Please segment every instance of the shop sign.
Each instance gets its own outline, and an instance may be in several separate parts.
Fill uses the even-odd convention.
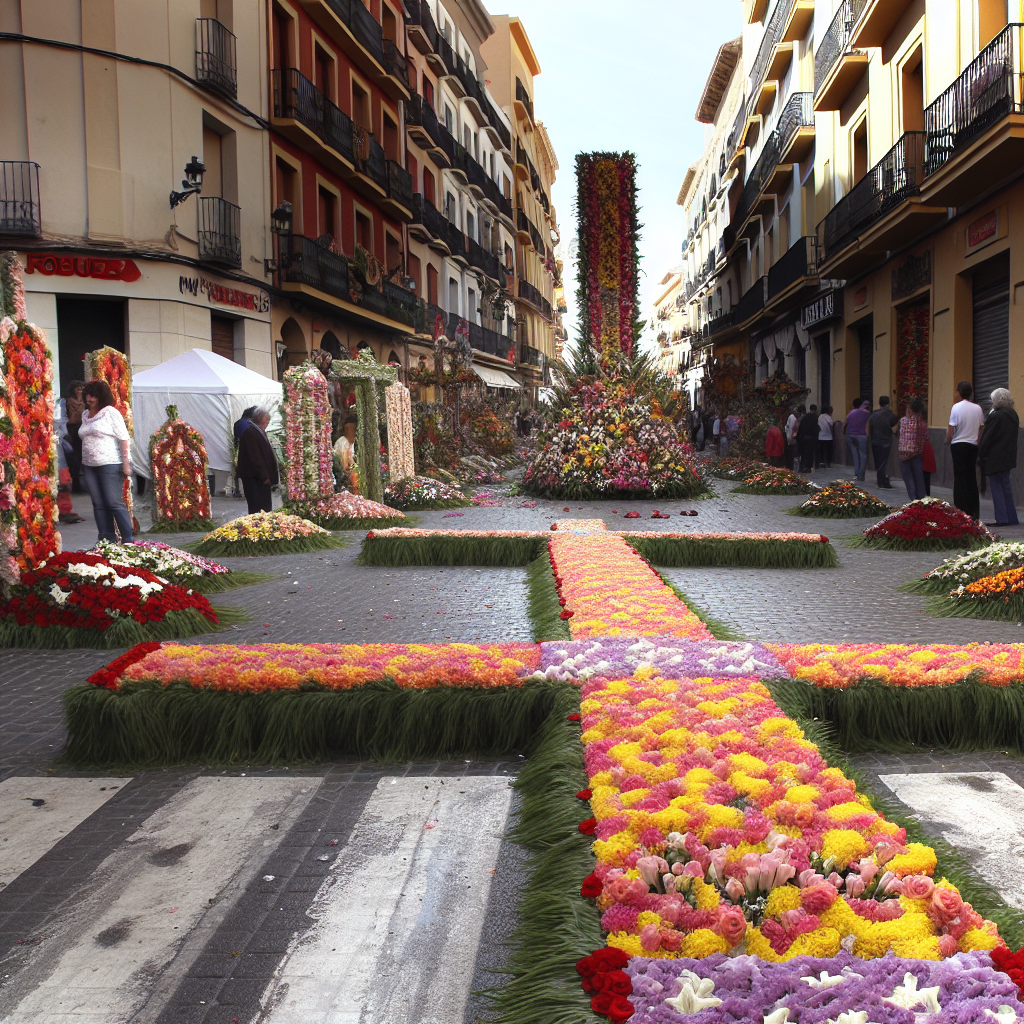
[[[47,253],[27,253],[26,273],[40,273],[47,276],[76,277],[104,280],[137,281],[141,276],[141,272],[133,260],[101,257],[66,255]]]
[[[998,231],[999,221],[997,211],[993,210],[988,214],[976,220],[969,225],[967,231],[967,249],[973,249],[996,235]]]
[[[192,277],[180,276],[179,281],[179,292],[197,297],[206,295],[210,303],[217,303],[260,313],[270,312],[270,298],[266,293],[253,293],[220,285],[202,276]]]
[[[801,315],[801,325],[805,329],[820,323],[842,315],[843,309],[843,292],[829,291],[811,303],[803,307]]]

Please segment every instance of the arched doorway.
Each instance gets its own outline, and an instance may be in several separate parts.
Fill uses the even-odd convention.
[[[401,367],[401,359],[398,353],[393,348],[388,355],[388,365],[399,367]]]
[[[281,327],[281,339],[286,349],[279,357],[278,361],[279,377],[288,367],[299,365],[308,358],[309,350],[302,329],[294,318],[288,318]]]
[[[320,349],[329,352],[335,360],[348,359],[348,354],[333,331],[327,330],[320,339]]]

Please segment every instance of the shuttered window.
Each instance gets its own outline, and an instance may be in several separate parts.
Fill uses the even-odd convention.
[[[859,327],[859,370],[860,394],[863,399],[871,399],[874,404],[873,394],[874,390],[873,373],[873,359],[874,341],[873,320],[868,320],[868,322]]]
[[[211,336],[213,352],[234,361],[234,321],[225,317],[211,316]]]
[[[973,383],[975,399],[988,413],[992,389],[1009,386],[1009,254],[1005,253],[977,267],[973,276]]]

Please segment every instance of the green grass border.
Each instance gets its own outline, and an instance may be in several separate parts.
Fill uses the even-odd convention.
[[[227,573],[213,573],[197,576],[168,577],[172,583],[184,589],[189,589],[205,595],[227,592],[241,587],[269,581],[279,577],[275,574],[231,570]]]
[[[926,609],[933,615],[940,617],[972,618],[982,620],[1011,622],[1017,624],[1024,623],[1024,600],[1019,596],[1013,597],[1006,601],[993,598],[985,600],[979,600],[968,598],[951,598],[940,595],[931,595],[925,602]]]
[[[838,768],[857,785],[858,791],[867,796],[875,811],[907,831],[908,841],[923,843],[932,847],[937,857],[936,878],[946,877],[983,917],[996,923],[1003,939],[1011,949],[1020,948],[1024,943],[1024,913],[1006,903],[996,888],[984,880],[976,871],[973,864],[939,834],[930,834],[914,816],[913,812],[892,795],[882,791],[881,786],[869,781],[866,773],[852,765],[841,744],[837,743],[834,732],[834,723],[801,716],[797,707],[787,705],[787,694],[779,691],[778,680],[766,680],[774,700],[789,717],[793,718],[830,765]],[[991,742],[983,749],[992,750]]]
[[[179,521],[171,520],[161,520],[152,524],[144,534],[164,534],[194,532],[205,532],[215,529],[218,524],[212,519],[193,518],[188,520]]]
[[[398,567],[406,566],[502,566],[507,567],[526,566],[547,552],[547,538],[542,536],[532,537],[497,537],[473,534],[467,531],[464,535],[438,534],[410,537],[384,537],[364,538],[356,565]]]
[[[671,568],[723,567],[772,568],[835,568],[840,564],[837,554],[831,543],[819,541],[771,540],[738,535],[730,538],[668,537],[623,537],[650,565]]]
[[[945,540],[938,538],[924,538],[911,540],[895,537],[877,538],[861,535],[844,538],[849,547],[869,548],[880,550],[918,552],[955,551],[959,550],[966,551],[979,549],[988,546],[994,541],[990,538],[978,537],[969,537],[952,540]]]
[[[213,541],[201,540],[186,546],[185,550],[207,557],[249,557],[304,553],[342,547],[346,541],[330,534],[312,534],[304,537],[257,541],[244,540],[236,541]]]
[[[739,487],[733,489],[730,493],[763,496],[789,496],[815,493],[815,488],[808,484],[803,486],[791,485],[784,487],[763,488],[743,484]]]
[[[421,503],[412,503],[404,504],[384,502],[391,508],[395,508],[405,512],[432,511],[471,507],[473,503],[468,497],[461,499],[442,499]]]
[[[553,569],[548,552],[546,550],[528,565],[527,572],[528,598],[528,614],[533,627],[535,642],[572,640],[569,621],[561,618],[562,607],[559,603],[559,596]]]

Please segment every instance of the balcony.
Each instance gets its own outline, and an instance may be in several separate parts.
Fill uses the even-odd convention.
[[[420,193],[413,194],[412,219],[409,228],[410,235],[447,254],[448,222],[438,210]]]
[[[407,74],[404,81],[393,62],[389,68],[385,64],[385,43],[381,26],[361,0],[300,0],[302,6],[313,20],[339,44],[361,70],[372,76],[381,89],[393,99],[407,99],[409,94]]]
[[[516,81],[515,101],[513,105],[514,111],[518,120],[523,120],[528,118],[532,124],[534,121],[534,109],[533,102],[528,91],[522,81],[517,76]]]
[[[817,268],[817,240],[815,236],[806,236],[799,239],[769,270],[767,290],[767,302],[775,312],[798,304],[807,289],[816,290],[818,285]]]
[[[1022,50],[1023,25],[1013,23],[1000,32],[981,52],[950,87],[925,110],[924,126],[928,139],[925,173],[929,176],[926,186],[929,205],[958,206],[1019,169],[1024,158],[1024,110]]]
[[[520,365],[532,366],[539,368],[542,366],[542,354],[540,350],[532,346],[525,344],[520,345],[519,360]]]
[[[488,100],[488,106],[487,115],[488,123],[487,128],[491,133],[497,144],[511,152],[512,146],[512,142],[511,133],[492,104]]]
[[[421,96],[414,94],[406,104],[406,124],[410,135],[415,143],[425,149],[434,164],[442,169],[451,168],[453,160],[453,138],[439,122],[433,109]]]
[[[708,320],[705,326],[705,332],[708,337],[713,338],[717,335],[720,335],[731,329],[734,323],[734,310],[720,312]]]
[[[302,149],[321,159],[339,174],[351,175],[354,170],[353,136],[351,119],[296,69],[272,70],[273,123],[279,131]],[[324,146],[329,151],[324,154]]]
[[[750,94],[747,108],[748,112],[766,113],[774,101],[778,81],[783,77],[792,60],[793,47],[791,42],[784,42],[783,38],[791,16],[798,0],[778,0],[767,26],[750,75]]]
[[[738,328],[752,323],[764,314],[767,296],[768,278],[763,276],[750,287],[743,295],[732,311],[734,323]]]
[[[386,171],[387,193],[391,205],[402,219],[408,220],[412,217],[413,198],[411,174],[402,167],[397,161],[389,159],[386,162]]]
[[[552,312],[550,303],[535,286],[520,278],[518,286],[518,297],[528,303],[546,319],[551,320]]]
[[[516,211],[516,225],[517,241],[521,241],[525,244],[530,244],[532,241],[530,228],[533,226],[522,209]]]
[[[515,177],[520,180],[529,180],[530,176],[530,161],[527,153],[521,142],[517,138],[515,146],[515,158],[514,169]]]
[[[838,111],[867,68],[868,55],[865,51],[852,46],[853,30],[868,0],[844,0],[815,53],[815,111]]]
[[[236,37],[216,19],[201,18],[196,20],[196,81],[206,89],[234,100],[237,95]]]
[[[451,258],[459,261],[464,264],[468,263],[466,247],[466,238],[458,224],[448,219],[447,230],[447,242],[449,251]]]
[[[776,130],[779,137],[779,154],[778,161],[780,165],[789,165],[803,162],[813,149],[815,135],[814,98],[812,93],[804,92],[791,94],[780,116]]]
[[[240,219],[240,207],[221,198],[213,196],[198,196],[198,257],[199,261],[235,268],[241,268]]]
[[[42,235],[39,193],[39,166],[36,162],[16,161],[0,161],[0,235],[38,237]]]
[[[426,54],[427,61],[439,77],[444,77],[454,73],[456,55],[448,40],[439,33],[433,53]],[[461,98],[461,91],[458,92]]]
[[[467,236],[466,240],[469,265],[482,272],[490,279],[499,282],[499,262],[497,257],[472,238]]]
[[[851,41],[852,46],[859,48],[877,47],[883,46],[891,33],[905,12],[912,4],[914,0],[868,0],[861,16],[854,29]]]
[[[410,87],[408,66],[404,56],[400,51],[396,43],[388,39],[383,39],[383,66],[386,76],[394,80],[395,84],[404,92],[403,98],[409,94]]]
[[[926,136],[924,132],[904,133],[897,143],[829,213],[819,229],[822,248],[822,273],[827,265],[829,276],[847,276],[871,262],[873,257],[906,243],[922,231],[947,217],[946,208],[923,204],[919,197],[925,170]],[[859,243],[855,250],[847,251],[858,239]]]
[[[409,38],[420,53],[425,55],[435,53],[439,36],[437,28],[425,0],[406,0],[405,5],[407,15],[405,23]]]

